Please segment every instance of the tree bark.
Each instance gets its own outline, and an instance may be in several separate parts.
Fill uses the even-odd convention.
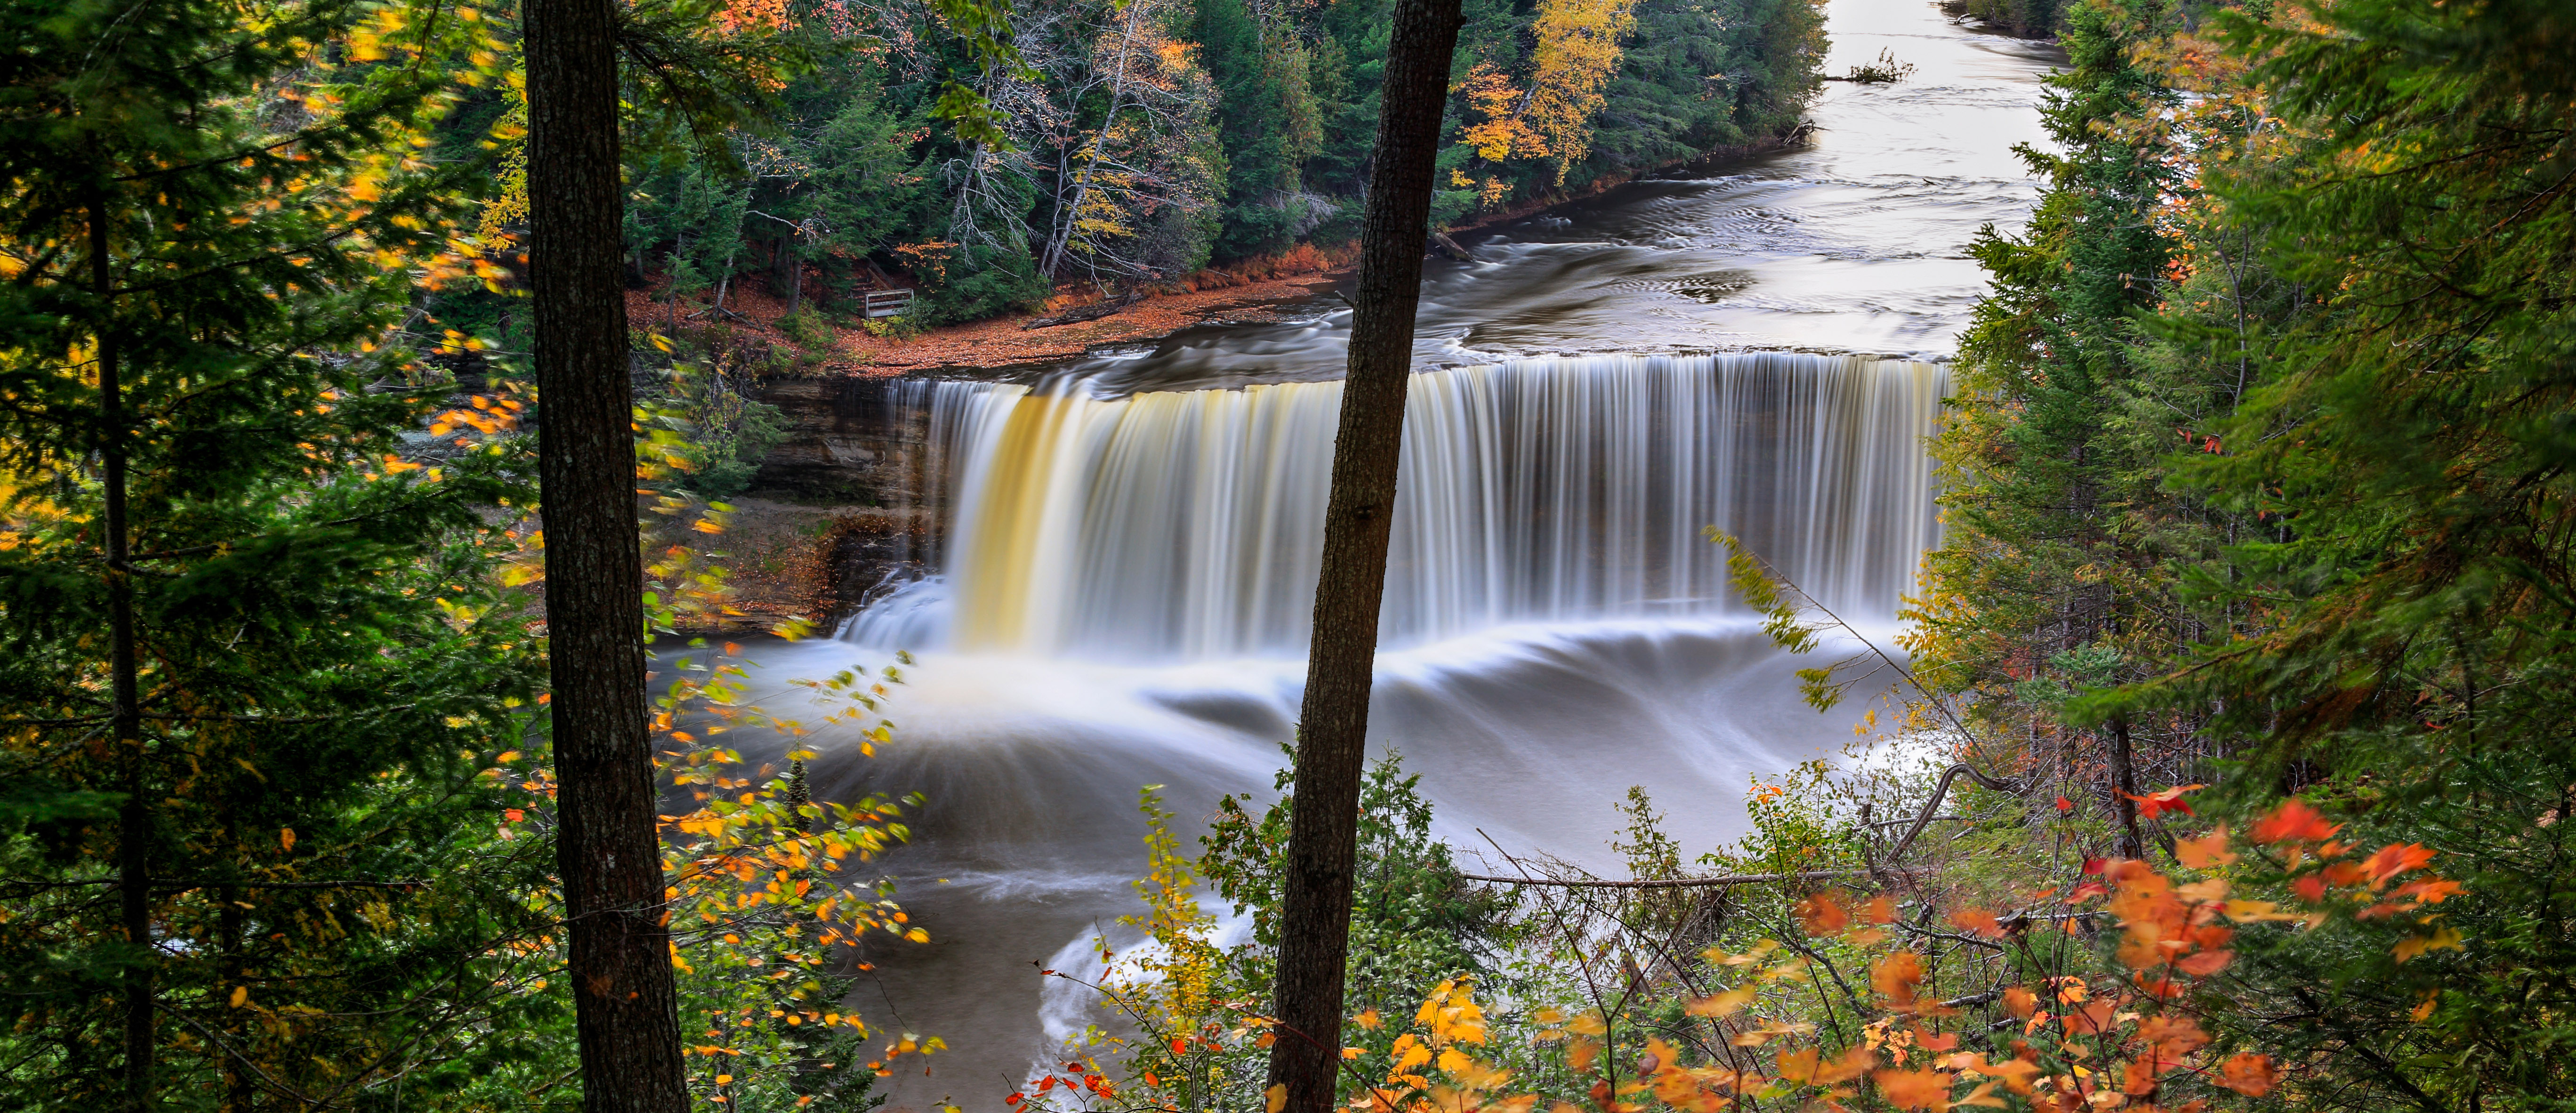
[[[2127,714],[2123,712],[2112,716],[2111,723],[2114,743],[2113,764],[2116,803],[2122,826],[2121,853],[2124,858],[2144,859],[2144,845],[2139,826],[2132,748]]]
[[[577,1038],[589,1113],[684,1113],[687,1107],[654,807],[654,775],[647,728],[640,551],[636,524],[627,329],[623,292],[616,7],[613,0],[528,0],[523,9],[529,109],[530,267],[535,361],[540,387],[540,476],[543,484],[552,723],[560,821],[558,856],[568,915]]]
[[[124,795],[118,819],[118,877],[121,925],[127,942],[136,950],[122,976],[124,1015],[123,1045],[126,1098],[133,1110],[144,1110],[155,1104],[156,1012],[150,914],[150,852],[153,818],[148,802],[146,747],[142,737],[127,497],[128,455],[114,299],[113,271],[105,201],[93,198],[88,207],[92,293],[95,299],[105,568],[109,591],[111,722]]]
[[[1284,1113],[1324,1113],[1333,1107],[1356,850],[1357,805],[1422,265],[1440,124],[1460,18],[1460,0],[1397,0],[1386,67],[1383,104],[1364,219],[1362,255],[1333,467],[1307,681],[1301,711],[1274,1011],[1281,1028],[1271,1049],[1268,1083],[1284,1089]]]

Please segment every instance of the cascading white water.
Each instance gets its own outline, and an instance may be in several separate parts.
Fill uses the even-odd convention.
[[[1945,376],[1934,364],[1786,353],[1539,360],[1424,372],[1412,378],[1381,632],[1389,646],[1424,643],[1511,622],[1701,615],[1725,609],[1723,552],[1702,535],[1709,525],[1734,533],[1815,598],[1856,620],[1891,618],[1937,528],[1924,438],[1932,431]],[[861,643],[1167,661],[1301,653],[1306,645],[1341,383],[1310,382],[1092,398],[1076,382],[1050,389],[975,383],[940,383],[931,400],[958,491],[944,572],[863,612],[844,635]]]

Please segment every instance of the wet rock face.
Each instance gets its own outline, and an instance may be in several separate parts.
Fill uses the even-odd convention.
[[[807,501],[835,503],[852,507],[933,509],[939,497],[927,408],[905,404],[903,380],[884,378],[772,378],[761,385],[759,399],[779,408],[789,425],[789,436],[768,455],[754,481],[754,488]]]
[[[827,629],[907,583],[932,575],[936,569],[938,530],[937,518],[929,511],[896,509],[857,511],[836,516],[831,533],[825,538],[824,573],[828,581],[821,602]]]

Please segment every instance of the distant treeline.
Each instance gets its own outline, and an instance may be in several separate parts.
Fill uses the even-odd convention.
[[[1013,8],[1008,35],[1025,68],[982,67],[956,35],[911,5],[735,2],[721,17],[760,33],[779,70],[776,117],[717,136],[630,144],[630,281],[659,300],[727,297],[748,279],[789,304],[845,311],[853,291],[900,285],[922,291],[916,322],[974,319],[1043,300],[1060,282],[1115,287],[1177,280],[1204,267],[1355,237],[1376,122],[1392,0],[1041,0]],[[1467,0],[1433,218],[1444,225],[1720,149],[1763,143],[1793,131],[1816,84],[1824,44],[1821,7],[1810,0]],[[437,309],[450,323],[511,331],[506,298],[451,294]],[[524,188],[508,183],[483,220],[486,242],[523,232]],[[500,89],[454,118],[461,135],[525,110],[515,92]],[[963,87],[988,99],[992,128],[960,127],[937,111]]]

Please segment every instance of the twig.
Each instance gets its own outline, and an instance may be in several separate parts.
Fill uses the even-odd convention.
[[[1767,874],[1728,875],[1715,877],[1653,880],[1607,880],[1593,879],[1571,880],[1467,874],[1458,874],[1462,879],[1492,883],[1575,888],[1638,888],[1642,889],[1719,887],[1801,880],[1812,880],[1865,874],[1862,869],[1836,869]]]
[[[1967,762],[1959,762],[1945,771],[1936,789],[1905,835],[1888,856],[1891,862],[1901,858],[1921,831],[1933,820],[1955,778],[1963,773],[1989,789],[2006,793],[2016,793],[2021,789],[2013,782],[1994,778],[1976,769]]]

